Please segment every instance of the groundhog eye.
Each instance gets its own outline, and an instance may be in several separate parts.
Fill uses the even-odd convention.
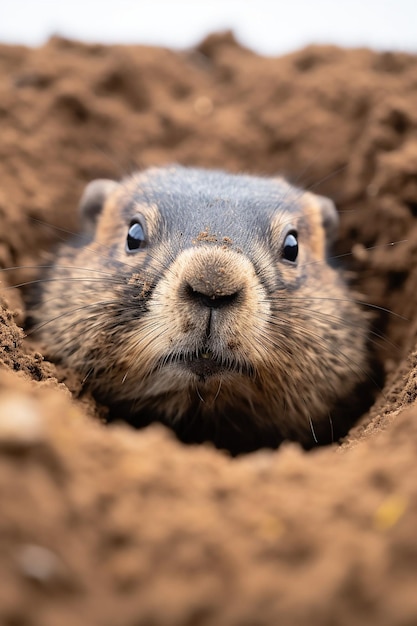
[[[297,231],[292,231],[286,235],[285,239],[282,253],[282,257],[286,260],[291,262],[295,262],[297,258],[298,254],[298,250]]]
[[[135,252],[139,249],[145,247],[146,243],[146,239],[143,227],[138,221],[134,221],[130,226],[128,232],[126,242],[126,250],[129,254]]]

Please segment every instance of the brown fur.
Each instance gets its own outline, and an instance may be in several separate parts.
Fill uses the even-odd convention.
[[[308,446],[316,440],[326,442],[346,431],[350,423],[342,418],[344,401],[367,379],[367,319],[350,295],[341,275],[326,262],[327,241],[321,202],[317,196],[297,190],[281,179],[269,180],[171,167],[149,170],[124,180],[106,199],[91,240],[83,245],[63,245],[58,251],[55,266],[41,290],[38,304],[33,313],[50,356],[76,369],[101,400],[116,408],[114,413],[141,424],[156,418],[174,426],[185,440],[210,440],[235,452],[278,443],[284,438],[296,439]],[[134,254],[127,254],[124,247],[131,219],[139,213],[146,226],[148,245]],[[290,226],[298,232],[299,256],[295,265],[282,259],[283,239]]]

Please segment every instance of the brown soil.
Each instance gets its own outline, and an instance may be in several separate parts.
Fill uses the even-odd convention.
[[[86,182],[97,177],[119,177],[136,166],[173,162],[269,174],[280,173],[337,201],[343,223],[338,251],[358,273],[356,285],[368,303],[392,311],[378,315],[376,331],[386,338],[380,342],[380,361],[388,375],[375,405],[342,447],[322,448],[306,454],[294,444],[233,459],[207,446],[184,447],[158,425],[139,432],[120,426],[110,428],[91,418],[98,410],[91,399],[73,400],[81,383],[46,361],[23,336],[24,303],[18,288],[4,289],[0,331],[0,623],[5,626],[99,626],[312,625],[412,625],[417,623],[417,405],[417,56],[315,46],[278,59],[260,57],[238,46],[229,34],[207,38],[196,50],[177,53],[158,48],[86,45],[55,38],[39,50],[0,45],[0,265],[21,268],[1,272],[5,286],[33,280],[37,272],[26,266],[48,263],[51,246],[77,227],[75,206]]]

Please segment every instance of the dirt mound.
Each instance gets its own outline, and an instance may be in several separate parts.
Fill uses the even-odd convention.
[[[209,37],[198,48],[180,53],[150,47],[85,45],[55,37],[39,50],[0,45],[0,262],[4,287],[1,313],[0,376],[0,622],[6,626],[94,624],[125,626],[174,625],[369,624],[410,626],[417,622],[416,567],[417,484],[414,479],[417,450],[416,368],[417,298],[417,58],[409,55],[315,46],[281,58],[262,58],[236,44],[231,34]],[[91,398],[70,399],[80,391],[80,380],[48,363],[20,329],[25,313],[21,291],[12,286],[36,279],[35,265],[48,264],[52,246],[77,228],[76,205],[86,182],[97,177],[118,178],[135,167],[174,162],[266,174],[284,173],[297,183],[334,198],[341,213],[341,235],[337,252],[357,274],[355,287],[376,312],[374,340],[386,380],[374,406],[342,447],[321,448],[307,454],[293,444],[233,459],[206,446],[185,447],[158,425],[139,432],[120,426],[109,428],[90,417],[99,412]]]

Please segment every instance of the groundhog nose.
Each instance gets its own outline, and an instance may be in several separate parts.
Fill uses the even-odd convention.
[[[211,308],[220,308],[233,305],[238,301],[241,289],[234,291],[231,293],[224,293],[221,291],[212,291],[209,287],[203,291],[196,289],[194,289],[192,285],[186,283],[185,290],[187,298],[192,301],[196,302],[203,306]]]
[[[236,272],[226,271],[223,267],[207,262],[204,268],[200,266],[193,272],[189,272],[184,281],[185,294],[188,299],[210,308],[219,308],[232,305],[236,303],[243,289],[243,283],[236,279]]]

